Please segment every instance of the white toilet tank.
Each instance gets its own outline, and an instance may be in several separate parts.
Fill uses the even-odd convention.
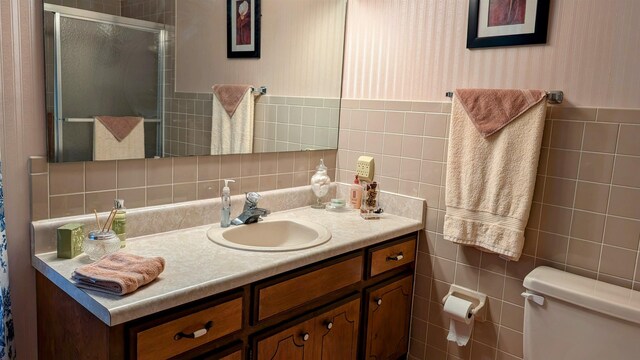
[[[544,305],[539,305],[531,298],[525,301],[524,320],[524,360],[613,360],[640,359],[640,292],[632,290],[547,267],[538,267],[526,276],[524,283],[527,293],[537,294],[544,298]]]

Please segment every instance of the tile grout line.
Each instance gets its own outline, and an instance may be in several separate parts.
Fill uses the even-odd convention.
[[[603,233],[602,238],[603,240],[600,246],[600,255],[598,259],[598,265],[596,275],[596,279],[600,281],[601,277],[602,256],[604,249],[604,239],[606,235],[606,226],[608,222],[608,218],[610,211],[611,199],[611,195],[613,188],[614,175],[615,171],[616,156],[614,156],[612,166],[611,180],[610,181],[607,202],[605,219]],[[617,154],[619,138],[620,134],[620,125],[618,128],[616,139],[616,144],[614,154]],[[599,110],[596,110],[596,120],[598,116]],[[636,261],[637,259],[637,253],[636,255]],[[632,287],[633,285],[633,279],[632,281]]]
[[[542,198],[541,205],[539,211],[539,217],[540,219],[537,227],[536,238],[536,244],[533,256],[534,266],[537,261],[538,257],[538,252],[540,236],[540,232],[542,223],[542,214],[544,205],[544,194],[546,190],[546,185],[548,172],[550,153],[552,152],[547,151],[543,178],[542,191]],[[549,142],[549,146],[551,144],[551,140],[553,133],[553,120],[550,120],[551,124],[550,125],[548,138]],[[549,115],[552,115],[553,109],[552,107]]]
[[[582,126],[582,133],[580,149],[581,149],[580,154],[578,160],[578,172],[576,175],[575,185],[572,203],[572,207],[571,216],[569,222],[569,226],[567,242],[567,247],[565,252],[564,263],[564,269],[566,272],[567,266],[568,258],[574,224],[573,223],[575,212],[576,212],[575,207],[578,185],[578,181],[582,159],[582,150],[584,147],[584,141],[586,129],[586,125],[584,123]],[[601,241],[602,243],[604,235],[602,235]]]

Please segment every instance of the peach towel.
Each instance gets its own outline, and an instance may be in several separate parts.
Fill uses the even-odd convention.
[[[455,95],[478,131],[486,138],[500,130],[546,97],[546,92],[542,90],[506,89],[456,89]]]
[[[78,267],[73,273],[71,278],[77,281],[76,286],[83,288],[100,291],[111,294],[122,295],[132,292],[154,280],[164,270],[165,260],[161,257],[144,257],[132,254],[121,252],[117,252],[109,255],[106,255],[94,263]]]
[[[238,106],[242,101],[246,93],[251,87],[250,85],[213,85],[213,92],[216,97],[229,116],[231,118],[232,118]]]
[[[120,142],[126,138],[131,132],[143,119],[142,117],[125,117],[103,116],[97,116],[96,119],[100,121],[111,133],[116,139]]]

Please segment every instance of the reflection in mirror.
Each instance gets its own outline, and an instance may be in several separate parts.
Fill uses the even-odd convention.
[[[227,59],[227,0],[184,0],[176,1],[130,0],[75,1],[47,0],[45,6],[45,45],[48,143],[49,161],[84,161],[107,159],[307,150],[337,148],[337,143],[346,7],[346,0],[270,0],[261,2],[261,50],[259,59]],[[225,112],[224,96],[213,94],[212,86],[246,84],[256,89],[265,85],[267,94],[249,91],[243,94],[239,107],[246,101],[248,111]],[[249,138],[249,147],[221,149],[220,139],[233,139],[233,126],[244,123],[242,135]]]

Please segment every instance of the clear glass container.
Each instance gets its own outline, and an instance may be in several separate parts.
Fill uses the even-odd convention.
[[[321,159],[319,164],[316,169],[317,169],[316,173],[312,176],[311,181],[311,186],[313,192],[317,198],[317,203],[311,206],[312,208],[321,209],[325,209],[325,204],[320,200],[328,193],[331,181],[327,173],[327,168],[324,164],[323,159]]]
[[[380,218],[381,211],[379,208],[379,196],[380,188],[378,183],[375,181],[369,184],[365,184],[362,197],[362,204],[360,210],[361,216],[366,219],[375,219]]]
[[[95,261],[101,258],[102,256],[114,253],[120,249],[120,239],[113,230],[103,232],[99,231],[91,231],[85,239],[83,243],[83,251],[89,256],[91,260]]]

